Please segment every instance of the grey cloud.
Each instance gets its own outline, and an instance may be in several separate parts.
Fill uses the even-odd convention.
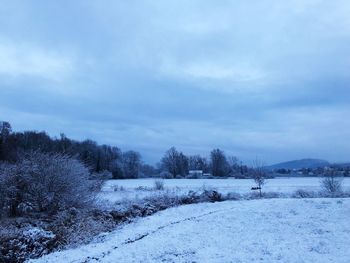
[[[315,0],[306,1],[294,0],[280,2],[265,0],[261,1],[175,1],[106,1],[102,3],[94,1],[62,1],[58,2],[38,1],[34,3],[23,1],[6,1],[0,8],[0,57],[4,61],[0,68],[0,118],[11,121],[15,129],[45,129],[55,136],[62,132],[77,139],[92,138],[101,143],[112,143],[127,149],[140,150],[147,161],[156,162],[167,148],[174,145],[187,152],[206,154],[212,147],[219,147],[248,161],[259,155],[268,162],[282,161],[289,158],[316,157],[346,162],[350,147],[347,142],[349,123],[346,118],[350,110],[349,44],[350,40],[350,4],[344,0],[328,2]]]

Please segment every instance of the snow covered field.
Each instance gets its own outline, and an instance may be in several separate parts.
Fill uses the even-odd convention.
[[[165,190],[181,194],[182,193],[186,193],[191,190],[196,191],[202,189],[203,187],[216,189],[223,194],[230,192],[236,192],[242,194],[251,192],[251,187],[255,185],[253,180],[243,179],[233,179],[165,179],[164,182]],[[130,200],[154,195],[154,191],[150,191],[154,186],[155,179],[128,179],[126,180],[110,180],[105,183],[100,196],[101,200],[108,200],[112,202],[119,201],[126,199]],[[303,189],[309,191],[319,191],[321,178],[309,177],[302,177],[300,178],[281,178],[269,179],[264,187],[264,191],[271,192],[291,193],[299,189]],[[350,178],[343,178],[343,186],[344,190],[350,190]],[[120,191],[121,186],[124,190]]]
[[[207,203],[187,205],[166,210],[145,218],[140,218],[131,223],[101,237],[93,243],[78,248],[50,254],[32,262],[68,263],[87,262],[221,262],[327,262],[348,263],[350,256],[349,244],[350,236],[350,199],[325,199],[279,199],[240,201],[228,201],[220,203]]]

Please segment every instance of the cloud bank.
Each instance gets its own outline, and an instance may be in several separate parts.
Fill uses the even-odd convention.
[[[62,132],[76,139],[92,138],[100,143],[109,143],[125,149],[139,150],[148,162],[155,163],[167,149],[174,145],[188,154],[197,153],[205,155],[216,146],[248,162],[258,156],[269,163],[304,157],[324,158],[333,161],[348,161],[350,152],[350,102],[350,17],[350,4],[347,0],[325,1],[318,0],[260,1],[146,1],[71,1],[49,2],[5,1],[0,7],[0,118],[11,122],[15,130],[46,130],[54,136]]]

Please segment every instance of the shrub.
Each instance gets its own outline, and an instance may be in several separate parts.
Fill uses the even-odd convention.
[[[19,161],[14,164],[3,164],[0,168],[0,173],[2,178],[0,188],[4,189],[3,193],[4,199],[2,208],[11,216],[16,216],[30,213],[31,212],[46,212],[55,213],[60,210],[73,206],[78,207],[82,207],[87,204],[91,203],[94,196],[93,193],[98,190],[99,186],[96,180],[89,180],[89,170],[77,160],[66,155],[60,154],[46,154],[38,152],[29,152],[21,155]]]
[[[282,193],[276,192],[265,192],[264,194],[263,192],[263,197],[268,199],[271,198],[282,198],[286,197],[286,195]]]
[[[52,232],[43,230],[43,229],[36,227],[26,227],[22,229],[16,229],[12,228],[8,230],[0,229],[0,262],[22,262],[31,258],[39,257],[51,251],[55,245],[56,241],[56,236]]]
[[[201,174],[195,173],[191,174],[186,175],[186,177],[184,178],[189,179],[198,179],[202,176],[199,175]]]
[[[251,179],[249,177],[243,174],[235,174],[234,178],[237,179]]]
[[[115,192],[120,191],[125,191],[125,188],[122,186],[115,185],[113,188],[114,193]]]
[[[218,202],[223,200],[222,195],[218,192],[215,190],[204,190],[200,196],[200,201],[203,202],[207,201],[212,202]]]
[[[226,200],[238,200],[242,199],[242,198],[241,194],[233,192],[229,192],[225,197]]]
[[[188,193],[182,196],[181,197],[180,203],[183,204],[187,204],[198,203],[199,201],[199,197],[197,193],[193,191],[189,191]]]
[[[135,190],[140,191],[151,191],[155,190],[151,187],[143,186],[139,186],[135,188]]]
[[[164,190],[164,180],[158,179],[157,178],[154,182],[154,189],[157,190]]]
[[[204,175],[200,178],[205,179],[217,179],[215,176],[211,175]],[[225,178],[220,178],[223,179],[227,179]]]
[[[5,209],[6,199],[4,194],[6,190],[5,186],[6,182],[4,176],[0,173],[0,220],[3,215],[4,215],[5,211]],[[0,172],[2,170],[0,167]]]
[[[164,171],[163,170],[160,174],[160,178],[167,179],[172,179],[173,177],[173,176],[170,172]]]
[[[301,189],[299,189],[295,191],[292,195],[293,198],[313,198],[317,196],[317,193],[316,193],[312,191],[308,191]]]
[[[146,203],[147,207],[151,207],[157,211],[166,209],[167,208],[176,206],[182,204],[182,200],[181,197],[171,192],[165,191],[167,192],[161,192],[160,194],[156,194],[145,198],[144,200]]]
[[[49,226],[48,225],[48,230],[52,231],[56,236],[57,241],[59,242],[60,246],[75,245],[88,242],[95,236],[103,232],[110,231],[115,228],[116,224],[115,220],[110,212],[94,209],[79,209],[71,208],[64,211],[61,211],[54,216],[53,220]]]

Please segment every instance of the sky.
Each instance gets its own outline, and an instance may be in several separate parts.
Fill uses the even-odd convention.
[[[0,0],[0,120],[10,121],[14,131],[33,130],[46,130],[51,137],[64,133],[71,138],[79,140],[90,138],[101,144],[111,144],[125,150],[138,150],[146,163],[156,163],[167,149],[173,146],[187,154],[200,154],[207,157],[212,148],[220,148],[230,155],[235,155],[245,162],[258,158],[269,164],[287,160],[311,157],[337,162],[350,161],[350,0],[288,0],[284,1],[268,0],[210,0],[127,0],[75,0],[48,1],[44,0]]]

